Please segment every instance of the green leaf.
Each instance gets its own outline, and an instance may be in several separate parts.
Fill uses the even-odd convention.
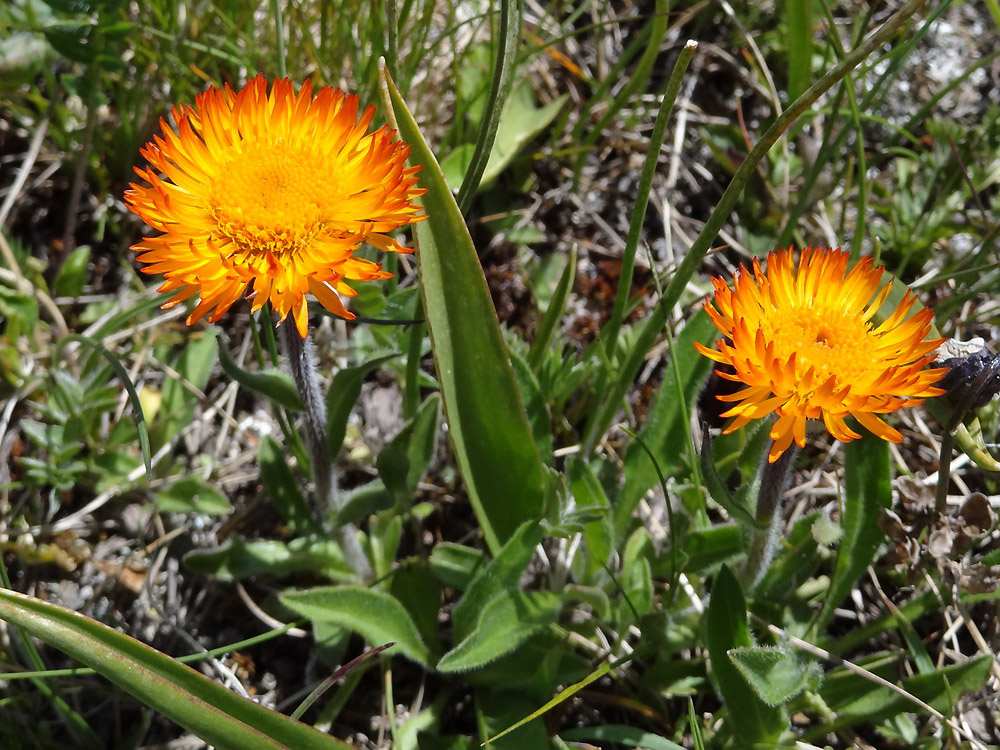
[[[785,703],[808,687],[815,688],[819,683],[822,673],[818,665],[804,660],[799,652],[789,652],[783,649],[755,647],[748,648],[734,648],[729,651],[729,657],[746,680],[761,699],[770,706],[777,706]]]
[[[461,590],[466,590],[476,573],[485,563],[485,557],[479,550],[448,542],[443,542],[436,545],[432,551],[429,560],[432,571],[444,585]]]
[[[837,607],[872,562],[885,536],[876,520],[882,509],[890,507],[892,499],[889,443],[865,431],[862,438],[848,443],[844,446],[845,458],[845,479],[844,502],[841,517],[843,533],[827,598],[813,628],[813,632],[821,632]]]
[[[643,527],[638,527],[628,540],[622,558],[622,587],[627,599],[622,608],[622,619],[631,623],[636,617],[640,617],[651,611],[653,604],[653,592],[652,575],[650,559],[653,553],[653,545],[648,533]]]
[[[246,371],[239,367],[232,358],[225,343],[220,339],[218,343],[219,362],[224,372],[235,381],[246,388],[270,399],[276,404],[289,410],[299,412],[304,409],[296,386],[292,378],[279,370],[271,368],[252,373]]]
[[[342,493],[343,506],[337,513],[337,524],[358,523],[375,513],[392,508],[394,504],[393,497],[380,478],[369,483]]]
[[[552,451],[553,447],[552,426],[545,397],[542,391],[537,377],[523,358],[515,352],[510,352],[511,361],[520,393],[522,397],[528,419],[535,442],[543,459],[547,465],[552,465]]]
[[[742,528],[732,524],[685,532],[683,537],[682,548],[684,559],[682,566],[684,572],[690,574],[703,574],[713,570],[722,564],[726,563],[743,554],[745,547],[745,536]],[[665,554],[664,558],[670,557]]]
[[[230,512],[232,507],[227,498],[216,488],[201,480],[189,477],[175,482],[164,490],[155,493],[154,497],[160,510],[168,512],[213,514],[218,515]]]
[[[560,732],[560,736],[563,740],[596,743],[615,743],[629,747],[635,747],[647,750],[684,750],[683,747],[663,737],[633,726],[608,724],[601,726],[576,728]]]
[[[336,624],[359,633],[374,647],[393,641],[401,654],[423,665],[428,665],[430,654],[411,616],[398,600],[382,591],[357,587],[323,587],[303,591],[284,593],[280,600],[292,610],[312,620]]]
[[[445,673],[463,672],[484,666],[511,652],[540,630],[557,619],[561,602],[559,596],[550,592],[525,592],[514,590],[498,592],[479,612],[479,619],[472,631],[453,649],[444,655],[437,665],[438,670]]]
[[[402,494],[407,506],[411,500],[419,482],[424,476],[437,448],[437,439],[440,411],[440,396],[435,393],[427,397],[421,405],[414,416],[386,446],[398,452],[401,457],[406,459],[405,468],[401,473],[396,491]],[[392,490],[388,482],[386,482],[387,489]]]
[[[400,135],[411,146],[410,162],[421,167],[420,186],[428,191],[421,200],[429,219],[415,225],[421,291],[451,439],[457,462],[488,546],[495,554],[523,522],[539,520],[544,513],[545,472],[528,422],[480,263],[465,222],[439,167],[400,94],[383,68],[382,73],[387,110],[394,111]]]
[[[817,568],[829,557],[821,553],[814,534],[814,529],[817,519],[823,516],[817,512],[799,518],[785,534],[776,556],[759,582],[755,586],[754,598],[760,601],[783,602],[794,596],[797,589],[811,579],[815,580],[819,578]]]
[[[0,315],[5,319],[5,338],[9,340],[20,335],[24,335],[31,331],[38,321],[39,311],[37,301],[33,295],[20,293],[0,284]],[[5,347],[6,351],[16,352],[12,347]]]
[[[152,708],[220,750],[332,750],[349,747],[329,736],[241,697],[210,680],[198,672],[131,638],[80,614],[9,590],[0,590],[0,617],[90,667]]]
[[[192,570],[226,580],[239,580],[255,575],[266,574],[278,576],[293,572],[306,571],[338,581],[352,581],[355,577],[345,562],[338,546],[333,540],[313,536],[296,538],[287,543],[276,541],[250,541],[235,535],[217,549],[191,552],[184,557],[185,564]]]
[[[440,654],[440,629],[439,618],[441,602],[441,584],[435,576],[426,560],[416,560],[399,566],[391,580],[390,593],[404,606],[411,616],[423,640],[429,646],[431,653]]]
[[[536,545],[541,541],[542,535],[541,528],[536,524],[529,523],[522,526],[511,538],[496,557],[478,572],[465,594],[452,611],[452,618],[456,640],[462,640],[471,632],[487,602],[502,591],[516,587],[521,576],[532,558]]]
[[[397,445],[390,443],[383,448],[375,461],[379,476],[385,489],[393,499],[398,507],[404,507],[408,504],[409,496],[407,485],[407,477],[410,466],[409,459],[404,451]]]
[[[270,436],[264,436],[261,441],[258,457],[260,468],[261,481],[276,509],[293,530],[301,534],[318,533],[320,529],[301,491],[294,475],[287,463],[282,447]]]
[[[343,445],[350,414],[360,394],[365,377],[371,372],[383,364],[398,356],[398,353],[376,357],[358,366],[341,369],[335,374],[326,398],[327,432],[331,460],[336,460]]]
[[[705,488],[713,500],[726,510],[730,517],[748,528],[752,528],[755,522],[751,508],[741,502],[730,492],[718,470],[718,466],[711,447],[712,443],[709,431],[705,430],[703,436],[702,447],[699,458]]]
[[[96,26],[90,23],[61,22],[49,25],[41,29],[51,46],[60,54],[72,61],[86,64],[94,60],[96,53],[95,39],[96,35]]]
[[[769,706],[758,697],[728,655],[732,649],[754,647],[754,643],[749,629],[745,598],[739,583],[728,567],[722,566],[714,581],[707,616],[707,638],[713,674],[728,712],[727,727],[746,746],[773,747],[788,724],[781,710]]]
[[[80,246],[71,252],[62,263],[53,281],[53,290],[58,296],[77,297],[82,293],[86,277],[86,272],[90,257],[90,246]]]

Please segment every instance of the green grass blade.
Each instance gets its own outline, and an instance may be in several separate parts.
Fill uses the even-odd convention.
[[[660,151],[665,137],[668,123],[685,73],[697,48],[697,43],[690,41],[682,48],[666,86],[650,137],[637,190],[635,202],[631,216],[629,230],[623,255],[616,296],[611,316],[602,334],[608,356],[613,355],[621,326],[624,320],[632,286],[636,255],[643,230],[652,184],[659,162]]]
[[[316,730],[234,694],[201,674],[146,645],[76,612],[9,590],[0,590],[0,618],[95,669],[99,673],[152,708],[220,750],[337,750],[348,746]]]
[[[459,468],[490,549],[495,553],[523,522],[539,519],[543,511],[546,478],[537,446],[534,441],[481,266],[466,224],[440,169],[399,92],[383,68],[383,93],[387,110],[394,110],[400,136],[411,145],[411,162],[422,166],[420,185],[429,191],[421,200],[429,218],[415,226],[422,296],[449,430]]]
[[[789,100],[794,100],[807,89],[811,78],[813,45],[812,4],[814,0],[785,0],[785,18],[787,29],[788,55],[788,80],[787,87]]]
[[[557,695],[542,706],[514,724],[495,735],[484,740],[483,745],[487,745],[497,740],[532,720],[539,717],[575,694],[609,672],[612,667],[611,662],[604,662],[600,667],[578,682],[571,685],[561,691]]]
[[[526,359],[528,364],[533,372],[537,373],[551,344],[559,322],[563,314],[571,292],[576,275],[578,248],[575,242],[572,247],[565,267],[544,315],[535,339],[530,348]]]
[[[519,0],[500,0],[497,54],[489,95],[472,157],[458,193],[457,203],[463,215],[468,211],[492,152],[504,104],[510,91],[518,41],[520,36],[520,15]]]

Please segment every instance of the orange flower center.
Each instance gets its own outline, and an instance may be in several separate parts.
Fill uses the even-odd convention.
[[[776,354],[780,361],[786,361],[794,352],[796,356],[796,369],[802,374],[812,367],[821,381],[829,374],[836,374],[841,382],[849,382],[868,372],[873,364],[873,342],[870,337],[869,327],[862,317],[833,309],[797,308],[784,308],[771,311],[760,322],[767,339],[774,342]]]
[[[210,206],[220,234],[235,245],[236,253],[246,256],[247,262],[271,254],[283,258],[294,255],[299,249],[307,246],[315,235],[324,229],[324,206],[328,205],[332,193],[330,173],[313,154],[283,145],[258,144],[234,156],[215,176],[210,187]]]

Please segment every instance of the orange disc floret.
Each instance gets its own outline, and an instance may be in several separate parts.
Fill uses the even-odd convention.
[[[414,200],[425,192],[416,186],[419,167],[406,167],[409,149],[387,126],[366,134],[375,112],[372,106],[359,115],[358,97],[324,85],[314,92],[308,81],[296,93],[289,79],[276,79],[271,85],[259,74],[237,93],[228,86],[209,89],[196,98],[194,106],[177,106],[171,112],[177,128],[160,119],[161,132],[139,152],[151,165],[135,171],[147,184],[132,183],[124,198],[129,208],[162,235],[143,239],[132,247],[145,273],[165,276],[159,291],[176,293],[163,307],[170,307],[198,294],[200,300],[186,322],[191,325],[210,311],[209,321],[217,321],[238,300],[248,293],[255,311],[269,301],[283,322],[290,313],[302,338],[308,330],[306,295],[310,292],[329,312],[351,319],[339,296],[357,296],[345,281],[383,279],[392,276],[377,264],[353,255],[364,242],[386,251],[411,252],[385,233],[424,218]]]
[[[917,299],[909,290],[895,310],[879,325],[873,319],[890,294],[891,283],[879,290],[884,269],[873,267],[872,258],[864,258],[848,270],[849,254],[839,249],[804,248],[796,268],[791,248],[770,253],[765,272],[756,258],[751,272],[741,265],[731,289],[722,278],[713,278],[714,298],[705,302],[705,310],[724,337],[715,342],[718,352],[696,343],[697,351],[728,367],[716,371],[719,376],[747,387],[719,399],[734,404],[721,416],[734,418],[724,431],[728,433],[773,413],[777,416],[769,432],[773,442],[767,459],[772,463],[794,442],[804,447],[807,419],[821,420],[832,436],[844,442],[860,437],[846,422],[849,415],[873,434],[892,442],[901,442],[902,434],[875,415],[889,413],[944,392],[935,385],[947,370],[926,368],[943,339],[925,339],[931,328],[932,312],[924,307],[910,315]]]

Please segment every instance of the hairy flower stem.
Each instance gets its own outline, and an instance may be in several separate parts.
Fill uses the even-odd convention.
[[[789,471],[797,451],[794,445],[784,451],[774,463],[765,462],[762,469],[755,518],[755,526],[753,530],[748,555],[739,576],[743,589],[749,593],[756,585],[766,572],[773,558],[778,538],[778,527],[781,521],[781,500],[789,475]]]
[[[313,512],[318,516],[321,527],[331,532],[351,569],[364,581],[371,581],[375,575],[357,539],[357,530],[353,524],[337,524],[330,530],[330,522],[341,508],[341,499],[326,438],[326,410],[315,367],[314,347],[310,338],[302,338],[293,325],[283,325],[283,336],[291,370],[304,407],[307,443],[310,454],[314,481],[316,486],[316,501]]]

